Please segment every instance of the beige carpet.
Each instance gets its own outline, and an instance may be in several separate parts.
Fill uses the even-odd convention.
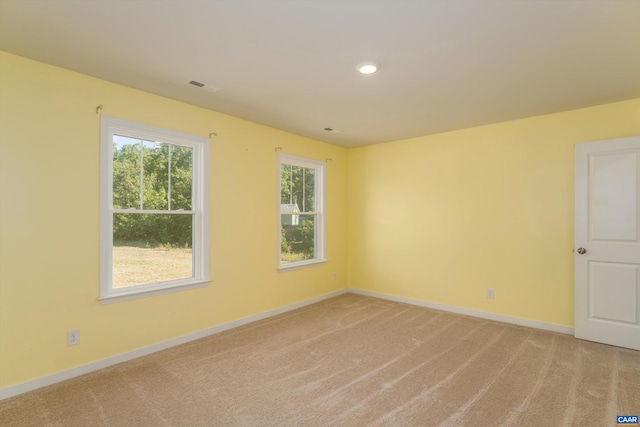
[[[616,426],[616,415],[640,415],[640,352],[577,340],[569,336],[453,314],[351,294],[347,294],[326,301],[0,402],[0,426],[433,426]]]

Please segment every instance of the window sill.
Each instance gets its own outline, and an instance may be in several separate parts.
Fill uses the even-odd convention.
[[[108,304],[121,302],[176,292],[193,289],[205,287],[212,281],[209,280],[204,280],[200,281],[192,281],[182,284],[174,284],[147,288],[145,289],[128,289],[121,291],[115,292],[109,295],[101,296],[97,299],[103,304]]]
[[[319,265],[324,264],[328,261],[325,259],[313,259],[315,260],[303,261],[294,263],[282,264],[276,269],[280,272],[290,271],[302,269]]]

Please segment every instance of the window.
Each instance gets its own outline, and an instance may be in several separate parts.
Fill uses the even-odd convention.
[[[320,162],[284,154],[279,154],[279,216],[280,220],[279,235],[279,269],[283,269],[325,262],[324,197],[324,184],[325,164]]]
[[[209,281],[208,231],[208,142],[206,138],[103,116],[101,122],[101,276],[100,299],[112,302],[204,285]]]

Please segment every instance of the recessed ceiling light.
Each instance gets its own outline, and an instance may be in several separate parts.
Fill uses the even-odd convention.
[[[361,74],[366,75],[370,75],[378,71],[380,65],[375,62],[369,61],[365,62],[362,62],[357,65],[357,69]]]

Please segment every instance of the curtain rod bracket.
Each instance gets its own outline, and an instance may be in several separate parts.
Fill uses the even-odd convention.
[[[213,132],[209,134],[209,138],[212,138],[212,136],[218,136],[217,132]]]
[[[103,105],[101,104],[97,106],[95,110],[97,115],[99,114],[99,111],[103,109]]]
[[[282,150],[282,147],[275,147],[275,152],[278,152]]]

